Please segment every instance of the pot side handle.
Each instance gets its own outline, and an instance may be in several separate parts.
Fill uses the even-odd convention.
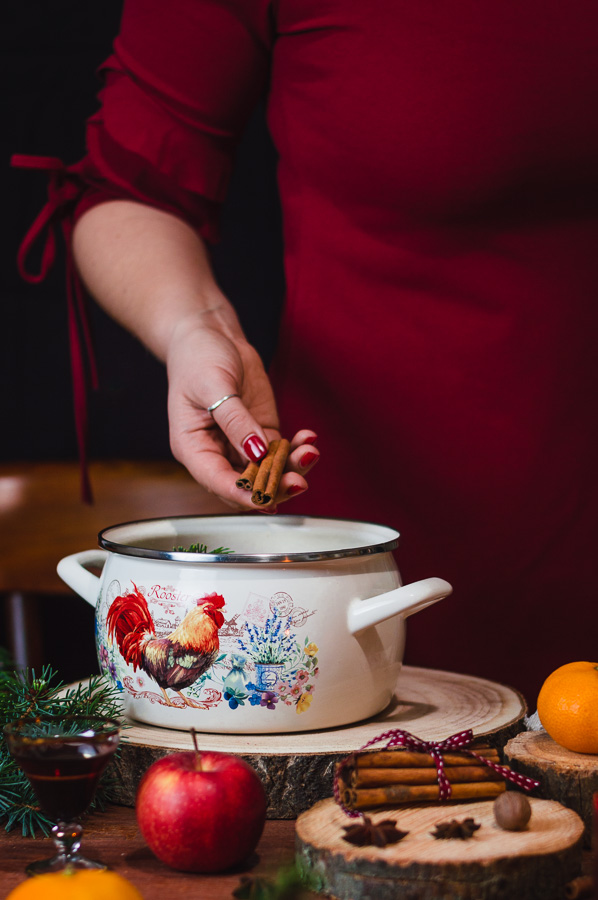
[[[65,557],[57,564],[57,573],[64,582],[91,605],[95,608],[98,598],[101,579],[85,568],[86,565],[104,566],[108,555],[106,551],[95,549],[81,552]]]
[[[366,599],[356,599],[351,602],[348,609],[348,628],[351,634],[356,634],[397,615],[407,617],[444,598],[452,593],[452,586],[445,580],[435,577],[431,577],[398,588],[387,593]]]

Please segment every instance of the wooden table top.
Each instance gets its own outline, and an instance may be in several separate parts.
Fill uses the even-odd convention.
[[[295,820],[268,820],[256,852],[245,865],[224,874],[205,875],[184,873],[168,868],[155,858],[145,843],[138,828],[134,809],[111,805],[106,811],[95,813],[86,820],[82,847],[88,856],[102,861],[137,887],[145,900],[177,900],[177,898],[209,900],[229,900],[234,890],[240,885],[242,876],[273,878],[278,870],[293,863],[295,847]],[[53,846],[50,839],[23,837],[16,828],[10,833],[0,830],[0,900],[5,900],[12,889],[26,879],[24,869],[30,862],[53,855]],[[588,874],[593,870],[591,853],[585,853],[583,871]],[[318,895],[305,892],[301,900],[318,900]],[[579,896],[590,897],[587,892]]]
[[[95,813],[86,820],[82,848],[87,856],[104,862],[112,869],[131,881],[142,893],[144,900],[174,900],[178,898],[212,900],[230,898],[234,889],[239,886],[242,875],[273,877],[278,869],[293,863],[295,824],[294,820],[268,820],[256,854],[243,866],[223,875],[203,875],[178,872],[165,866],[153,856],[140,834],[133,809],[111,805],[105,812]],[[15,886],[25,880],[24,868],[32,861],[52,855],[53,845],[51,839],[23,837],[17,829],[7,833],[0,830],[0,897],[4,900]]]

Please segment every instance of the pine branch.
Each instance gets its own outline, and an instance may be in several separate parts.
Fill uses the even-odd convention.
[[[215,555],[224,555],[234,553],[231,549],[224,547],[215,548],[209,551],[206,544],[202,543],[196,543],[189,546],[190,547],[177,546],[173,546],[173,552],[185,552],[206,554]]]
[[[102,675],[93,675],[87,683],[68,688],[58,680],[57,675],[49,666],[44,666],[38,678],[34,670],[16,671],[10,665],[5,651],[0,648],[0,727],[25,716],[39,717],[41,723],[55,723],[72,715],[82,716],[119,718],[121,711],[119,690]],[[40,809],[28,780],[9,754],[5,741],[1,742],[0,749],[0,821],[4,822],[7,831],[20,826],[23,835],[35,836],[36,829],[47,835],[53,824]],[[117,781],[109,766],[103,775],[91,809],[104,808]]]

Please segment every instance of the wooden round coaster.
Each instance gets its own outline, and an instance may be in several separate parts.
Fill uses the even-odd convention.
[[[526,831],[510,832],[499,829],[494,818],[492,801],[419,805],[372,812],[370,817],[374,823],[391,818],[407,836],[398,843],[379,848],[354,846],[343,839],[345,825],[360,821],[348,818],[332,799],[323,800],[297,818],[296,829],[297,860],[317,881],[317,889],[340,900],[395,900],[415,898],[419,900],[498,900],[562,900],[565,884],[581,872],[583,823],[577,815],[557,802],[530,798],[532,816]],[[481,826],[470,839],[435,839],[432,834],[437,824],[471,817]]]
[[[521,733],[509,741],[505,748],[505,761],[516,771],[529,776],[541,782],[539,793],[543,798],[554,799],[578,813],[585,825],[584,845],[589,848],[591,843],[593,817],[592,800],[593,794],[598,792],[598,755],[583,754],[570,751],[559,745],[544,731]]]

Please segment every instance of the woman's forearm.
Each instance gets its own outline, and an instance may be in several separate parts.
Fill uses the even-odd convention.
[[[166,360],[169,346],[178,330],[193,327],[197,324],[218,329],[236,339],[241,338],[241,331],[235,312],[216,284],[203,241],[191,227],[174,216],[143,204],[118,200],[104,203],[89,209],[76,224],[73,241],[73,250],[79,271],[89,291],[107,312],[135,335],[162,361]]]

